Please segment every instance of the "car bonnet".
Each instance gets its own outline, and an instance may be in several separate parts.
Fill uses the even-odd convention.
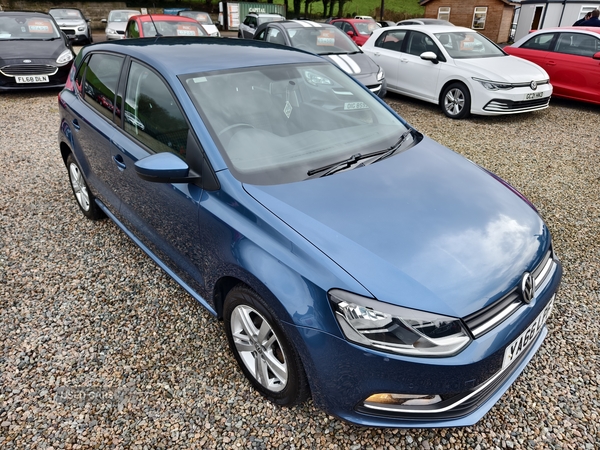
[[[546,72],[539,66],[531,62],[510,55],[508,56],[503,56],[483,58],[461,59],[454,59],[455,65],[463,69],[476,77],[484,77],[493,81],[522,82],[529,82],[533,80],[537,81],[549,78]]]
[[[413,148],[374,164],[325,177],[289,184],[269,186],[243,185],[248,193],[344,269],[378,299],[387,302],[449,315],[462,317],[482,308],[510,290],[531,266],[542,257],[549,244],[549,233],[540,217],[529,204],[498,180],[476,165],[426,137]]]

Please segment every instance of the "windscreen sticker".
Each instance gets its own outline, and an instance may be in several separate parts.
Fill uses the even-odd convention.
[[[315,43],[319,46],[334,46],[335,44],[335,33],[329,30],[322,30],[318,36],[317,37],[317,43]]]
[[[197,28],[193,26],[183,25],[178,25],[177,28],[177,36],[197,36]]]
[[[68,16],[72,16],[77,17],[80,15],[75,11],[68,11],[67,14]]]
[[[475,44],[474,40],[474,36],[470,35],[465,36],[465,39],[460,42],[460,50],[472,51],[474,48]]]
[[[29,30],[30,33],[50,33],[52,29],[51,23],[45,20],[32,20],[27,23]]]
[[[363,102],[347,102],[345,103],[344,104],[344,110],[354,110],[369,109],[368,105]]]

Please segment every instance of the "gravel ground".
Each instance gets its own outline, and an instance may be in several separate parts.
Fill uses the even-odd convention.
[[[421,430],[366,429],[347,424],[314,408],[311,402],[291,409],[280,409],[265,401],[249,387],[228,350],[221,324],[200,307],[108,220],[95,223],[83,218],[70,191],[67,175],[57,148],[58,109],[55,92],[0,95],[0,380],[0,448],[246,448],[457,449],[551,448],[600,449],[599,339],[600,219],[600,107],[555,100],[546,111],[523,115],[453,121],[444,117],[436,107],[392,95],[388,102],[420,130],[508,180],[536,204],[554,235],[555,248],[564,265],[565,275],[549,325],[549,336],[533,361],[500,401],[476,426],[459,429]]]

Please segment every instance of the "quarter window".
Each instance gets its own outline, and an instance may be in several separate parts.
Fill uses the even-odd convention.
[[[115,94],[121,71],[123,60],[121,56],[98,53],[92,55],[89,60],[83,84],[84,100],[91,106],[103,115],[113,121],[113,115],[116,109],[118,114],[120,114],[119,108],[115,106]]]
[[[451,8],[449,7],[440,7],[439,6],[437,19],[442,20],[450,21],[450,14]]]
[[[134,61],[130,67],[126,92],[124,119],[124,127],[126,132],[155,152],[171,152],[185,159],[188,133],[189,127],[178,105],[170,91],[160,77],[147,67]]]
[[[487,7],[475,7],[474,12],[473,18],[472,29],[479,30],[481,30],[485,28],[485,24],[487,13]]]

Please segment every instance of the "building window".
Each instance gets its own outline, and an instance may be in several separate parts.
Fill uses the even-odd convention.
[[[485,24],[487,12],[488,7],[475,7],[474,12],[472,27],[472,29],[479,30],[481,30],[485,28]]]
[[[582,6],[578,18],[578,20],[584,18],[586,14],[591,13],[593,10],[598,9],[600,8],[599,6]]]
[[[439,6],[437,19],[442,20],[450,21],[450,12],[451,8],[449,7],[440,7]]]

